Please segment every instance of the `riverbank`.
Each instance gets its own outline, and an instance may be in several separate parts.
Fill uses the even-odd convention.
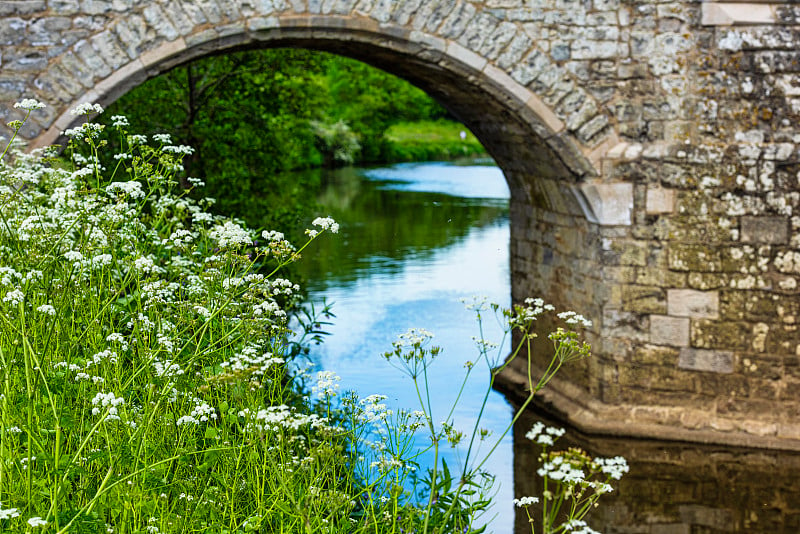
[[[388,145],[385,163],[394,163],[414,161],[447,161],[459,158],[486,156],[486,151],[476,137],[463,125],[457,122],[443,119],[433,121],[429,120],[397,123],[388,128],[385,134]]]

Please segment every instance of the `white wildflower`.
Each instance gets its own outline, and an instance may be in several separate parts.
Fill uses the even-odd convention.
[[[34,528],[47,525],[47,521],[42,519],[41,517],[36,516],[28,519],[27,522],[30,527]]]
[[[526,496],[519,499],[514,499],[515,506],[520,507],[526,507],[539,502],[539,498],[535,497]]]
[[[37,109],[41,109],[47,106],[44,104],[34,99],[23,99],[22,101],[14,104],[14,108],[23,109],[28,111],[32,111]]]
[[[51,316],[55,315],[56,311],[54,307],[48,304],[44,304],[36,308],[37,311]]]
[[[73,115],[87,115],[95,113],[99,114],[104,111],[102,107],[98,104],[82,103],[69,112]]]
[[[17,508],[10,508],[8,509],[0,509],[0,519],[10,519],[18,517],[20,515]]]
[[[328,230],[332,233],[338,233],[339,228],[339,224],[334,221],[331,217],[327,217],[323,218],[319,217],[312,221],[312,225],[320,227],[324,230]]]
[[[129,126],[129,122],[126,116],[122,115],[113,115],[111,118],[112,122],[112,126],[117,127],[124,127]]]
[[[13,290],[8,292],[3,298],[3,302],[8,302],[13,305],[17,305],[21,304],[24,300],[24,293],[18,289]]]
[[[139,199],[144,197],[145,193],[140,182],[134,181],[128,181],[126,182],[111,182],[106,188],[106,192],[109,194],[117,193],[128,196],[133,199]]]
[[[322,396],[328,396],[332,397],[336,396],[341,378],[332,371],[321,371],[317,373],[317,384],[312,389],[312,393],[318,393]]]
[[[248,231],[247,231],[237,224],[227,220],[224,224],[215,226],[209,233],[209,236],[217,241],[220,248],[224,248],[228,246],[245,245],[251,245],[252,239]]]

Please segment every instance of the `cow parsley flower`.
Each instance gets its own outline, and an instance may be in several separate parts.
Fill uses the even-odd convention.
[[[0,519],[10,519],[18,517],[20,515],[17,508],[13,508],[5,509],[0,508]]]
[[[30,527],[34,528],[47,525],[47,521],[42,519],[41,517],[36,516],[28,519],[27,522]]]
[[[177,420],[176,425],[179,426],[191,424],[198,425],[202,422],[206,422],[210,420],[216,420],[217,416],[215,409],[208,404],[204,402],[203,403],[197,404],[195,406],[189,415],[182,416]],[[199,402],[197,398],[195,402]]]
[[[91,414],[96,415],[100,414],[102,410],[101,408],[107,408],[108,412],[107,418],[110,420],[119,420],[118,411],[118,406],[122,405],[126,402],[123,397],[116,397],[113,392],[106,393],[98,392],[91,402],[94,407]]]
[[[209,233],[209,237],[216,240],[220,248],[224,248],[229,246],[246,245],[252,244],[252,239],[248,231],[237,224],[227,220],[224,224],[215,226]]]
[[[178,146],[170,145],[162,147],[162,151],[170,153],[187,155],[191,155],[195,151],[192,147],[185,145],[176,145]]]
[[[581,315],[573,311],[568,311],[560,313],[556,315],[570,325],[579,325],[585,328],[589,328],[592,326],[592,322]]]
[[[34,99],[23,99],[23,100],[14,104],[14,108],[23,109],[28,111],[32,111],[37,109],[41,109],[47,106],[44,104]]]
[[[82,103],[69,112],[73,115],[87,115],[96,113],[98,114],[104,111],[102,107],[98,103],[93,104],[89,103]]]
[[[8,292],[3,298],[3,302],[8,302],[15,306],[21,304],[24,300],[24,293],[18,289],[13,290]]]
[[[133,199],[139,199],[145,197],[145,192],[143,191],[141,183],[134,181],[129,181],[125,182],[111,182],[106,188],[106,193],[111,194],[116,193],[127,196]]]
[[[602,471],[613,479],[618,480],[626,473],[630,470],[625,457],[617,456],[612,458],[599,458],[595,459],[595,463],[600,466]]]
[[[117,127],[125,127],[129,126],[129,122],[126,116],[122,115],[113,115],[111,118],[112,122],[112,126]]]
[[[51,316],[55,315],[56,311],[54,307],[48,304],[44,304],[36,308],[37,311]]]
[[[572,520],[565,522],[562,526],[565,532],[570,532],[574,534],[601,534],[594,530],[587,525],[585,521],[576,519],[572,519]]]
[[[318,393],[322,396],[328,396],[332,397],[336,396],[341,378],[332,371],[321,371],[317,373],[317,384],[311,388],[313,393]]]
[[[526,507],[539,502],[539,499],[536,497],[525,496],[520,498],[513,501],[514,505],[518,507]]]
[[[332,233],[338,233],[339,228],[339,224],[334,221],[331,217],[327,217],[323,218],[319,217],[312,221],[312,225],[320,227],[324,230],[328,230]]]

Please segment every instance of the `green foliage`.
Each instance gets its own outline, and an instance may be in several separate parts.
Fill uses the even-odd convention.
[[[425,152],[417,141],[387,138],[387,129],[400,122],[441,120],[447,113],[425,93],[402,80],[358,61],[330,54],[299,49],[268,49],[208,57],[151,79],[123,96],[107,110],[106,116],[127,115],[133,130],[149,134],[171,132],[176,144],[191,145],[196,151],[183,162],[188,175],[205,180],[208,194],[219,199],[214,212],[242,214],[249,224],[290,231],[299,227],[305,215],[315,209],[313,197],[320,183],[281,175],[288,170],[322,166],[332,167],[355,163],[409,160],[418,154],[429,160],[433,153],[446,157],[465,154],[463,147],[451,147],[449,140],[443,150]],[[479,145],[471,137],[468,152],[480,152]],[[110,125],[109,117],[100,121]]]
[[[340,120],[331,124],[312,120],[311,125],[316,138],[316,147],[322,155],[325,167],[329,168],[348,165],[353,163],[361,147],[356,136],[344,120]]]
[[[478,140],[462,124],[444,119],[433,121],[427,120],[421,121],[396,123],[389,127],[385,133],[385,137],[388,142],[385,155],[387,161],[424,161],[447,160],[474,156],[485,155],[485,150]]]

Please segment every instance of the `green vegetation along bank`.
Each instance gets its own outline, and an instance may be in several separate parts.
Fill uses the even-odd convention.
[[[108,117],[119,114],[128,116],[132,130],[146,134],[171,133],[175,143],[191,146],[196,150],[183,161],[188,175],[206,181],[207,193],[219,200],[213,211],[227,214],[253,212],[244,207],[258,197],[262,202],[260,219],[249,223],[288,231],[297,227],[315,207],[313,199],[319,183],[288,178],[281,173],[296,169],[419,160],[448,159],[485,153],[481,145],[462,125],[452,121],[445,110],[422,91],[400,79],[358,61],[326,53],[297,49],[270,49],[210,57],[178,68],[148,81],[116,101],[100,121],[110,125]]]

